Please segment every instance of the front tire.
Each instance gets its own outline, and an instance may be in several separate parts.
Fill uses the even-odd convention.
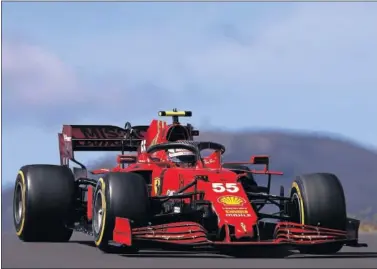
[[[146,183],[143,177],[135,173],[118,172],[114,173],[110,173],[99,179],[94,193],[93,204],[93,222],[92,220],[94,239],[95,243],[98,248],[105,252],[114,252],[114,247],[110,244],[113,237],[113,232],[115,225],[115,218],[118,217],[127,218],[133,221],[133,225],[141,225],[145,224],[149,217],[150,207]]]
[[[299,176],[293,181],[291,192],[291,198],[295,209],[292,216],[293,221],[301,224],[317,226],[346,231],[347,218],[345,198],[342,186],[339,180],[335,175],[327,173],[314,173]],[[337,252],[343,247],[343,243],[327,243],[329,244],[318,246],[317,245],[301,247],[299,249],[301,253],[314,254],[332,254]]]
[[[30,242],[66,242],[71,238],[73,231],[67,227],[71,224],[72,214],[74,211],[74,196],[75,190],[74,181],[74,177],[71,171],[68,167],[55,165],[28,165],[22,167],[19,171],[15,183],[13,203],[13,214],[14,224],[17,236],[23,241]]]

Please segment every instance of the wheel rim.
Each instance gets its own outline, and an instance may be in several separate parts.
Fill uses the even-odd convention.
[[[102,199],[102,192],[103,191],[99,190],[96,195],[95,200],[94,206],[93,223],[95,233],[98,234],[100,231],[102,226],[103,216]]]
[[[301,206],[300,199],[297,193],[295,193],[292,195],[292,199],[294,211],[292,215],[292,219],[294,222],[301,223]]]
[[[14,218],[17,224],[18,224],[21,222],[23,214],[24,209],[23,206],[23,194],[22,196],[23,189],[22,185],[19,181],[16,186],[14,201]]]

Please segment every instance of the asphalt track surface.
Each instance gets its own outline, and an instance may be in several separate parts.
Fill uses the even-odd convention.
[[[208,253],[198,253],[175,251],[154,251],[156,250],[143,251],[138,254],[127,255],[115,254],[104,254],[94,247],[90,237],[80,234],[75,234],[69,243],[23,243],[13,234],[2,234],[2,268],[90,268],[325,268],[377,268],[377,234],[367,234],[361,235],[361,241],[369,244],[368,248],[351,248],[347,247],[343,248],[341,252],[335,255],[324,255],[318,256],[298,254],[294,252],[287,252],[284,257],[276,258],[272,257],[264,258],[236,258],[218,254]]]

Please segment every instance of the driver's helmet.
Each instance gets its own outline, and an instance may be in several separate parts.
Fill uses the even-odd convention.
[[[173,162],[177,165],[181,167],[189,167],[194,165],[196,161],[196,157],[194,153],[188,150],[184,149],[178,149],[180,148],[176,149],[170,149],[167,151],[168,159]]]

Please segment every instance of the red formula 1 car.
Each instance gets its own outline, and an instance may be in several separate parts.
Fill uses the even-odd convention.
[[[226,149],[220,143],[193,141],[200,133],[189,124],[181,125],[178,116],[192,116],[190,111],[160,111],[159,116],[173,116],[173,124],[154,119],[149,126],[132,126],[127,122],[124,128],[104,125],[64,125],[59,137],[61,165],[28,165],[21,168],[16,179],[14,194],[14,222],[18,237],[25,241],[68,241],[74,230],[91,234],[97,247],[106,252],[116,249],[126,251],[148,248],[186,247],[191,248],[214,248],[234,255],[243,253],[253,247],[259,249],[263,246],[275,247],[288,245],[306,253],[335,253],[345,246],[362,246],[358,241],[359,220],[347,218],[344,193],[341,184],[335,174],[319,173],[298,176],[293,182],[289,196],[285,197],[283,187],[279,196],[270,194],[271,175],[282,175],[282,173],[269,171],[269,156],[252,156],[249,162],[237,163],[223,163],[221,158]],[[116,167],[109,169],[102,168],[90,172],[99,178],[89,178],[87,168],[75,159],[75,151],[119,151]],[[267,186],[259,186],[254,179],[253,174],[262,174],[267,176]],[[276,205],[276,214],[262,213],[261,209],[268,204]],[[250,170],[249,165],[264,166],[261,170]],[[130,156],[124,152],[137,152]],[[70,169],[70,163],[77,166]]]

